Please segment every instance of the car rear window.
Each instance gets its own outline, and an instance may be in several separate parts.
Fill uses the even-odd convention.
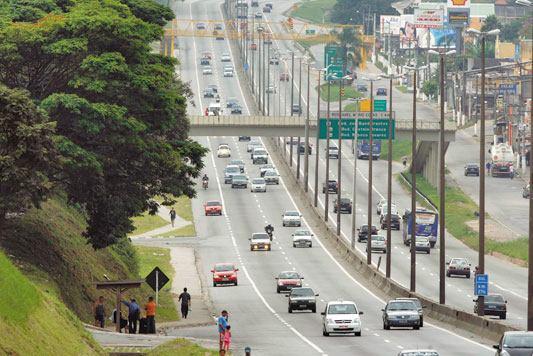
[[[355,305],[353,304],[333,304],[329,306],[328,310],[328,314],[356,314],[358,313]]]
[[[208,201],[206,205],[209,206],[219,206],[221,205],[220,202],[216,201],[210,201],[209,203]]]
[[[299,216],[299,213],[295,211],[289,211],[285,213],[285,216]]]
[[[380,235],[372,235],[372,240],[379,241],[385,241],[385,237]]]
[[[299,230],[295,231],[294,235],[297,236],[309,236],[311,235],[309,231],[305,230]]]
[[[518,348],[533,349],[533,334],[514,334],[506,335],[504,338],[503,342],[503,346],[506,348]]]
[[[489,295],[485,297],[485,303],[503,303],[505,302],[504,298],[500,295]]]
[[[396,310],[394,311],[403,310],[413,310],[417,309],[417,308],[414,302],[410,301],[397,301],[393,302],[390,302],[387,307],[387,310]]]
[[[315,293],[314,292],[311,288],[293,288],[291,292],[291,296],[314,296]]]
[[[224,271],[232,271],[234,270],[234,266],[230,264],[226,264],[228,265],[219,265],[215,266],[215,271],[219,272]]]
[[[253,182],[253,184],[263,184],[265,183],[264,179],[254,179]]]
[[[299,279],[300,277],[298,273],[297,272],[293,272],[289,271],[290,272],[283,272],[279,274],[278,278],[283,279]]]

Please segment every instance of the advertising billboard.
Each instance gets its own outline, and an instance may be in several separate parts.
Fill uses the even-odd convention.
[[[416,28],[440,28],[443,26],[444,18],[444,13],[443,9],[414,9],[414,23]]]
[[[470,6],[471,0],[447,0],[448,18],[448,23],[455,27],[464,27],[468,26],[470,18]]]
[[[400,48],[405,49],[416,48],[417,38],[417,30],[414,23],[414,15],[410,14],[406,15],[400,15]]]
[[[428,48],[428,40],[427,36],[430,35],[429,45],[431,49],[438,49],[442,48],[449,49],[455,49],[456,47],[457,29],[452,27],[445,23],[442,28],[434,29],[418,29],[417,34],[419,48],[426,49]]]
[[[382,15],[380,17],[380,30],[381,34],[388,34],[390,33],[397,36],[400,34],[400,16]]]

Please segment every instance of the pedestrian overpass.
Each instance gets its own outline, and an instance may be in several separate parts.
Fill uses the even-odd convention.
[[[305,130],[306,118],[302,116],[260,116],[229,115],[225,116],[189,116],[190,126],[189,135],[194,136],[250,136],[273,137],[305,137]],[[422,173],[432,185],[437,186],[439,161],[438,148],[440,133],[440,122],[419,120],[417,124],[417,137],[418,143],[416,153],[412,163],[417,173]],[[412,119],[396,119],[396,127],[395,138],[399,140],[411,140],[412,134]],[[446,121],[445,126],[445,149],[447,149],[449,142],[454,141],[456,128],[455,123]],[[317,131],[317,119],[309,119],[309,131],[310,141],[315,142]]]

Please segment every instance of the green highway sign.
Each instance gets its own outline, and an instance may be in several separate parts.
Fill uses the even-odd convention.
[[[341,46],[334,44],[329,44],[325,46],[324,53],[324,62],[326,66],[330,66],[325,74],[325,80],[334,75],[338,78],[345,76],[343,70],[345,57],[343,49]]]
[[[314,35],[316,33],[315,29],[306,29],[305,32],[306,35]]]
[[[373,119],[373,139],[377,140],[388,139],[389,127],[388,123],[390,119],[386,118],[387,119]],[[353,140],[355,137],[355,133],[356,119],[349,118],[341,120],[342,139],[348,139]],[[357,128],[357,139],[369,139],[370,119],[358,119],[359,124]],[[330,139],[338,139],[339,135],[338,118],[330,118],[330,128],[329,126]],[[320,118],[319,123],[319,139],[327,139],[327,118]],[[392,138],[394,139],[395,135],[395,119],[393,122]]]
[[[378,100],[374,99],[374,111],[377,112],[383,112],[387,110],[387,101],[385,100]]]

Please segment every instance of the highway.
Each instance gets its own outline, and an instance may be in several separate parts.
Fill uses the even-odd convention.
[[[206,285],[212,285],[209,271],[216,262],[235,262],[239,268],[239,287],[208,287],[215,309],[229,309],[235,344],[251,345],[256,353],[265,355],[306,353],[329,355],[363,354],[374,355],[394,355],[402,349],[427,347],[435,348],[443,355],[489,355],[493,350],[476,342],[477,338],[460,331],[461,335],[427,321],[421,330],[383,330],[380,310],[384,304],[383,297],[366,287],[334,253],[329,251],[318,236],[312,249],[293,249],[290,237],[295,228],[282,228],[281,215],[285,210],[298,209],[284,181],[278,186],[269,186],[267,193],[252,193],[248,190],[236,190],[223,183],[223,170],[229,159],[218,159],[214,153],[219,143],[228,143],[232,151],[232,157],[245,160],[248,177],[252,178],[258,175],[258,166],[253,165],[246,151],[246,143],[237,141],[237,137],[211,137],[197,139],[212,152],[207,156],[205,173],[211,178],[209,190],[199,190],[197,199],[193,200],[193,210],[200,242],[199,252]],[[226,52],[235,58],[226,41],[218,41],[213,38],[180,38],[178,43],[181,63],[180,72],[183,79],[189,82],[195,95],[196,108],[189,107],[189,113],[202,114],[210,99],[205,99],[199,95],[208,84],[218,84],[223,105],[226,98],[236,97],[243,106],[243,116],[250,113],[249,103],[245,101],[242,84],[237,77],[223,78],[220,54]],[[322,337],[321,315],[307,312],[288,314],[286,297],[276,293],[274,277],[282,270],[296,270],[305,277],[305,283],[320,293],[318,311],[323,310],[325,302],[339,298],[355,301],[362,312],[363,332],[361,337]],[[222,19],[219,0],[179,2],[175,8],[178,18]],[[268,222],[275,226],[274,250],[268,252],[250,252],[248,239],[253,232],[260,232]],[[199,69],[199,59],[204,50],[214,53],[213,76],[203,76]],[[224,207],[224,216],[204,216],[202,204],[208,200],[220,200]]]
[[[490,293],[501,293],[508,301],[507,323],[521,327],[525,326],[525,318],[527,295],[527,278],[526,269],[491,256],[486,256],[486,270],[490,277]],[[437,301],[439,275],[438,262],[438,246],[431,255],[417,254],[417,291]],[[473,279],[458,278],[447,278],[447,303],[467,311],[473,311]],[[401,241],[401,233],[393,230],[392,278],[409,288],[410,274],[410,259],[409,250]],[[357,226],[367,223],[368,161],[358,159],[357,194]],[[342,174],[342,182],[343,197],[351,197],[353,188],[353,167],[354,163],[350,141],[344,141],[342,152],[343,159]],[[373,198],[373,207],[381,199],[386,197],[386,179],[387,169],[385,161],[375,161],[373,167],[374,187]],[[465,257],[472,263],[472,270],[477,262],[477,252],[470,249],[456,239],[448,235],[446,257]],[[401,213],[410,206],[410,197],[397,182],[393,179],[393,200],[397,205]],[[325,140],[321,140],[319,151],[320,156],[319,165],[319,193],[325,177],[326,160],[325,153]],[[351,240],[351,215],[342,215],[341,230],[345,239]],[[314,194],[314,178],[315,156],[309,156],[309,188],[310,194]],[[281,13],[285,10],[282,6],[274,8],[273,13],[268,15],[272,17],[271,21],[280,21]],[[337,160],[330,160],[330,179],[337,179]],[[274,41],[273,47],[283,51],[290,48],[286,41]],[[334,196],[330,196],[330,223],[335,226],[337,217],[332,214]],[[298,70],[295,70],[295,103],[298,102],[299,77]],[[290,107],[290,99],[285,102],[285,95],[280,95],[281,108]],[[290,83],[281,82],[282,92],[287,91],[290,98]],[[356,248],[364,255],[366,244],[356,244]],[[293,160],[293,169],[296,170],[297,162],[296,148],[294,149]],[[325,199],[323,194],[319,194],[319,205],[323,208]],[[301,156],[300,169],[301,179],[303,183],[303,156]],[[302,104],[307,105],[305,88],[302,92]],[[380,222],[374,208],[373,222]],[[394,173],[398,173],[401,169],[400,165],[394,165]],[[306,76],[304,70],[302,88],[306,87]],[[318,101],[317,93],[312,90],[311,97]],[[274,72],[270,80],[278,82]],[[398,103],[407,101],[397,97]],[[470,147],[468,154],[475,154]],[[289,146],[285,147],[289,158]],[[309,140],[314,145],[315,137]],[[311,98],[311,108],[315,108],[313,102]],[[382,271],[386,267],[381,263]],[[456,160],[461,160],[459,153]],[[303,110],[305,115],[306,109],[304,105]],[[375,262],[378,255],[374,255]],[[289,86],[286,91],[284,86]],[[313,153],[317,150],[314,146]]]

